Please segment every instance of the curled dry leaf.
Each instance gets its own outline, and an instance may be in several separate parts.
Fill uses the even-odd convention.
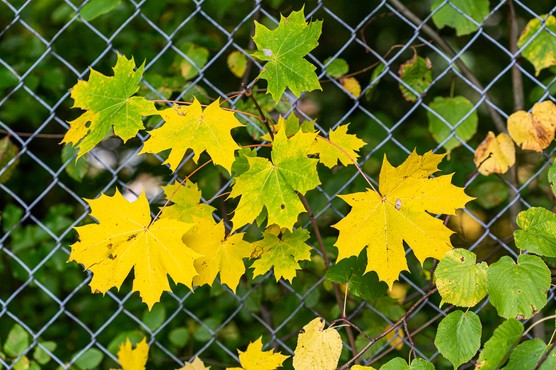
[[[550,144],[554,138],[554,134],[556,126],[556,105],[550,101],[544,101],[533,106],[532,113],[522,111],[518,111],[512,114],[508,119],[508,131],[513,140],[525,150],[532,150],[540,152]]]
[[[506,133],[501,133],[496,137],[493,132],[489,132],[486,137],[477,148],[474,157],[474,162],[478,169],[479,173],[486,176],[493,173],[497,173],[504,174],[515,162],[515,147],[510,137]]]

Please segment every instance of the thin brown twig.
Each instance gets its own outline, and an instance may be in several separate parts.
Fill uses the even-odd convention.
[[[172,103],[180,105],[190,105],[193,103],[191,102],[182,101],[174,100],[164,100],[161,99],[157,100],[150,100],[151,102],[160,103]],[[254,114],[252,114],[248,112],[238,110],[230,108],[220,108],[227,111],[228,111],[245,115],[252,117],[256,119],[261,119],[260,117]],[[199,104],[203,107],[207,107],[209,105],[205,104]]]
[[[335,320],[331,322],[330,327],[334,326],[338,323],[342,322],[354,328],[355,329],[368,340],[372,340],[373,339],[362,330],[362,329],[345,317],[341,317],[341,318]]]
[[[409,359],[408,363],[411,363],[411,360],[412,356],[415,357],[415,347],[414,342],[413,342],[411,333],[408,328],[407,321],[408,320],[404,320],[403,323],[404,329],[406,333],[406,337],[407,337],[410,343],[411,348],[410,349],[409,355]]]
[[[404,322],[414,310],[433,294],[437,292],[437,288],[435,287],[429,291],[424,295],[411,307],[408,310],[400,319],[389,328],[379,335],[373,339],[360,350],[356,355],[338,369],[341,370],[346,370],[362,355],[374,344],[379,340],[386,336],[389,333],[394,330]]]
[[[272,141],[274,140],[274,128],[271,129],[269,122],[258,102],[254,96],[253,97],[252,91],[248,88],[246,84],[242,83],[242,87],[245,91],[245,95],[251,99],[254,104],[260,115],[260,118],[262,122],[265,126],[267,130],[268,131]]]
[[[171,195],[169,196],[167,201],[164,204],[156,215],[151,221],[148,226],[147,229],[158,219],[165,208],[166,208],[178,191],[188,179],[200,170],[207,165],[212,162],[212,159],[211,159],[199,166],[182,180]]]
[[[550,346],[546,352],[540,359],[536,365],[534,369],[535,370],[539,370],[540,368],[543,364],[548,358],[553,349],[556,347],[556,341],[554,341]]]
[[[33,136],[37,138],[54,139],[58,139],[62,138],[66,135],[64,134],[40,134],[42,133],[37,134],[33,133],[17,132],[13,132],[13,134],[16,134],[17,136],[24,137],[29,137]],[[8,131],[9,130],[0,129],[0,134],[5,134],[9,136],[11,136],[12,132]]]
[[[320,249],[327,269],[330,267],[331,263],[328,258],[321,234],[313,214],[312,210],[308,201],[304,195],[298,192],[298,194],[307,212]],[[341,312],[345,312],[345,308],[340,292],[338,285],[335,283],[332,284],[335,298],[340,308]],[[350,326],[345,329],[347,334],[349,343],[352,349],[352,353],[355,355],[357,352],[357,350],[354,336]],[[341,315],[345,318],[344,314]]]

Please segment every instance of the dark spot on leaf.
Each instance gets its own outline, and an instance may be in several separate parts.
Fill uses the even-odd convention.
[[[127,240],[128,242],[136,238],[137,236],[137,234],[133,234],[129,236]]]
[[[280,209],[285,209],[285,205],[283,204],[282,203],[280,207],[282,208]]]
[[[112,243],[109,243],[107,246],[108,249],[111,249],[113,245]]]
[[[465,259],[462,255],[462,257],[460,257],[460,261],[463,262],[465,261]]]
[[[521,294],[523,291],[520,289],[518,289],[517,292],[519,294]]]
[[[305,333],[305,330],[303,329],[302,328],[299,332],[299,334],[301,334]]]
[[[535,306],[533,305],[531,305],[532,315],[534,315],[538,312]]]

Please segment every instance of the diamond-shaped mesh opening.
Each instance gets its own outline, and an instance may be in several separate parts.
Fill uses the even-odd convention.
[[[175,173],[160,165],[169,153],[136,155],[148,136],[144,131],[124,144],[119,138],[107,138],[83,158],[90,166],[81,182],[67,173],[74,160],[62,160],[60,140],[78,114],[68,91],[79,79],[88,79],[89,67],[111,76],[117,53],[133,56],[138,64],[147,61],[139,93],[151,99],[191,101],[194,95],[204,104],[236,93],[254,81],[263,64],[250,57],[255,20],[274,29],[281,15],[301,8],[301,2],[226,2],[210,0],[183,3],[124,0],[109,12],[85,21],[81,13],[92,1],[33,2],[1,0],[0,5],[0,139],[7,133],[20,150],[18,166],[11,179],[0,185],[0,279],[9,283],[0,285],[0,339],[4,339],[16,323],[29,332],[29,347],[22,353],[29,358],[45,340],[58,343],[49,366],[75,369],[94,349],[104,356],[97,368],[115,368],[118,347],[127,336],[136,342],[145,336],[151,347],[150,356],[153,367],[176,368],[198,355],[213,367],[239,366],[237,353],[261,335],[266,349],[276,348],[291,356],[301,327],[318,315],[330,322],[342,315],[343,294],[322,277],[326,268],[322,250],[334,261],[338,250],[332,246],[339,232],[330,226],[349,213],[349,206],[335,195],[362,191],[369,186],[353,167],[318,168],[322,184],[307,194],[315,222],[320,228],[322,247],[312,228],[313,220],[305,213],[298,224],[311,232],[312,260],[303,262],[293,282],[276,281],[271,272],[262,277],[242,279],[235,293],[217,280],[213,287],[197,287],[194,293],[184,286],[171,284],[174,293],[165,292],[151,313],[132,290],[132,272],[119,291],[114,288],[104,295],[91,293],[89,276],[78,263],[66,263],[77,234],[72,228],[91,221],[84,198],[90,199],[119,190],[130,200],[145,190],[154,213],[165,202],[160,186],[183,179],[210,158],[204,153],[196,165],[189,150]],[[554,199],[546,179],[556,149],[554,143],[540,154],[518,150],[519,169],[515,174],[485,177],[475,172],[473,153],[488,131],[503,132],[507,116],[517,109],[529,109],[537,101],[551,99],[556,92],[556,78],[548,68],[537,75],[532,65],[519,54],[524,50],[510,48],[510,37],[518,38],[527,21],[553,15],[556,9],[550,1],[503,1],[490,5],[490,13],[483,22],[463,16],[479,29],[459,38],[453,28],[436,29],[428,2],[375,1],[353,5],[312,0],[304,4],[307,20],[323,20],[323,34],[316,49],[307,57],[315,66],[325,92],[311,92],[296,98],[288,91],[271,117],[294,114],[302,120],[316,120],[315,126],[324,136],[343,123],[368,143],[360,152],[359,166],[376,186],[384,155],[394,165],[400,164],[412,150],[444,152],[444,142],[436,142],[428,128],[434,97],[466,96],[479,118],[479,133],[465,142],[452,128],[451,136],[461,143],[449,155],[456,160],[441,164],[443,172],[455,172],[453,182],[478,199],[446,221],[453,231],[452,245],[475,251],[480,259],[492,263],[503,255],[517,256],[512,225],[518,212],[534,205],[552,209]],[[348,294],[345,315],[370,337],[378,336],[430,290],[435,263],[430,259],[422,266],[407,248],[409,271],[400,275],[401,296],[365,301]],[[402,348],[395,345],[399,337],[381,340],[362,356],[362,363],[378,367],[396,355],[406,358],[412,346],[417,355],[436,362],[438,369],[447,365],[432,343],[439,323],[454,307],[440,305],[438,294],[425,299],[406,320]],[[230,230],[229,217],[238,200],[225,200],[233,179],[208,165],[190,178],[201,186],[204,200],[216,208]],[[416,54],[431,59],[433,82],[414,102],[403,100],[399,67]],[[326,58],[347,59],[351,76],[361,85],[361,95],[355,98],[340,79],[326,74]],[[249,133],[233,132],[238,142],[247,146],[266,129],[254,117],[239,114]],[[232,51],[245,51],[249,72],[243,77],[232,76],[226,61]],[[352,338],[341,328],[344,347],[342,363],[352,358],[351,345],[360,350],[369,340],[354,330]],[[259,115],[245,95],[230,98],[230,106]],[[486,299],[472,309],[486,321],[498,315]],[[522,78],[523,102],[514,101],[516,71]],[[148,130],[163,124],[158,116],[144,121]],[[387,66],[374,82],[370,76],[381,62]],[[517,28],[511,37],[510,6],[514,8]],[[0,364],[9,368],[18,359],[8,356]],[[441,5],[462,13],[452,1],[444,1]],[[257,230],[245,227],[249,239],[257,239]],[[553,295],[550,291],[548,310],[553,309]],[[259,81],[254,89],[265,87],[266,81]]]

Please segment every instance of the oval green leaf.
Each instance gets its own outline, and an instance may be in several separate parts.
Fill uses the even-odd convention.
[[[399,83],[399,87],[405,100],[412,102],[418,101],[417,99],[428,87],[432,81],[432,71],[431,73],[432,64],[429,58],[419,57],[416,53],[414,56],[400,66],[399,73],[401,79],[403,83]]]
[[[490,339],[486,342],[477,362],[475,369],[486,370],[495,370],[500,368],[504,364],[513,348],[517,345],[523,333],[523,327],[522,323],[514,319],[508,319],[496,328]]]
[[[487,275],[487,285],[491,303],[496,309],[499,315],[505,318],[515,318],[519,320],[527,319],[531,317],[545,306],[547,299],[547,290],[549,289],[551,281],[551,272],[541,258],[533,255],[519,255],[516,265],[513,259],[507,256],[500,257],[500,260],[490,266]]]
[[[476,265],[476,255],[472,252],[462,249],[453,249],[445,254],[443,258],[439,263],[435,273],[436,283],[439,292],[442,297],[441,305],[445,303],[466,307],[471,307],[475,305],[487,295],[487,271],[488,267],[485,262]]]
[[[477,130],[478,122],[478,117],[473,105],[470,101],[460,95],[452,98],[437,97],[429,105],[430,109],[435,112],[428,111],[427,114],[429,125],[429,130],[437,142],[441,143],[446,139],[454,132],[459,139],[466,142],[473,137]],[[442,145],[449,152],[462,144],[456,137],[452,137]]]
[[[541,339],[537,338],[536,339],[524,341],[524,342],[517,346],[510,356],[510,359],[507,366],[502,369],[505,370],[534,370],[540,360],[548,349],[548,347]],[[556,368],[556,350],[553,349],[550,354],[538,370],[552,370]]]
[[[433,21],[438,28],[442,28],[448,26],[455,28],[457,37],[474,32],[478,29],[477,25],[468,18],[471,18],[478,23],[482,23],[489,13],[489,0],[451,0],[448,2],[444,0],[435,0],[432,5]]]
[[[556,214],[542,207],[533,207],[525,211],[519,213],[516,222],[521,229],[514,231],[514,237],[516,245],[519,249],[528,251],[541,256],[552,257],[556,257]]]
[[[338,78],[348,73],[349,69],[349,66],[346,60],[341,58],[336,58],[326,67],[326,71],[331,77],[336,78]],[[327,64],[331,59],[331,57],[330,57],[325,60],[324,64]]]
[[[439,324],[434,343],[440,353],[453,364],[456,369],[462,364],[470,361],[479,349],[480,345],[482,326],[479,318],[474,312],[465,312],[458,310],[446,316]]]
[[[4,352],[9,356],[13,357],[17,357],[21,355],[29,346],[29,342],[30,336],[28,332],[24,328],[18,324],[15,324],[9,332],[4,345]]]

